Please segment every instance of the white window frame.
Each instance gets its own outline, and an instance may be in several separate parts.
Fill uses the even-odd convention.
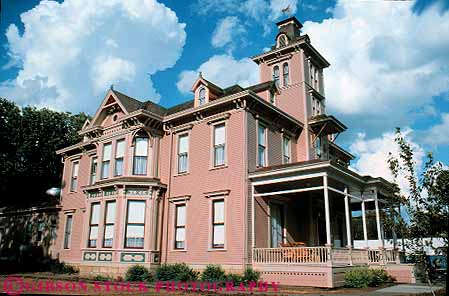
[[[124,238],[123,245],[125,249],[131,249],[140,250],[145,248],[145,244],[146,236],[145,238],[146,228],[146,217],[147,205],[148,207],[146,200],[142,199],[128,199],[126,203],[126,213],[125,224],[124,233],[123,231]],[[142,247],[131,247],[127,246],[127,238],[128,226],[131,225],[143,226],[143,243]],[[143,223],[137,223],[129,222],[129,212],[130,202],[140,202],[144,204],[144,219]]]
[[[178,175],[188,174],[190,165],[189,166],[189,161],[190,141],[190,135],[189,131],[184,133],[180,133],[177,137],[177,145],[176,164],[176,171]],[[185,152],[180,153],[180,139],[183,137],[187,137],[187,151]],[[180,171],[180,160],[181,156],[184,156],[185,154],[186,160],[186,167],[184,171]]]
[[[115,148],[114,165],[114,175],[115,177],[124,175],[124,169],[125,165],[124,161],[126,152],[126,142],[124,138],[120,139],[118,139],[115,144]],[[118,156],[118,151],[119,143],[123,143],[123,155]],[[117,169],[117,164],[121,159],[121,172],[122,173],[118,174]]]
[[[185,201],[178,201],[180,202],[175,202],[173,203],[174,207],[174,219],[173,226],[174,224],[173,235],[173,241],[172,246],[173,250],[180,251],[184,251],[186,250],[187,240],[187,204]],[[177,239],[176,241],[177,235],[177,230],[181,228],[184,229],[184,239],[183,244],[184,242],[183,248],[177,247]],[[185,220],[183,225],[178,225],[177,217],[178,215],[178,207],[184,207],[185,215]]]
[[[79,169],[80,165],[80,161],[79,160],[75,160],[71,162],[71,171],[70,188],[70,192],[77,192],[78,185]],[[75,167],[76,169],[76,175],[75,172]]]
[[[89,224],[88,236],[87,243],[87,248],[98,248],[99,246],[99,235],[100,225],[101,207],[101,203],[99,202],[94,202],[90,204]],[[91,243],[90,234],[91,236],[92,227],[96,227],[97,229],[97,236],[95,244],[95,246],[92,246]],[[94,206],[98,206],[98,222],[96,223],[92,223],[93,214]]]
[[[206,104],[206,96],[207,96],[206,92],[207,92],[205,87],[203,86],[202,85],[199,89],[198,94],[198,105],[201,106],[205,104]],[[204,97],[201,96],[202,92],[204,92]]]
[[[228,127],[226,121],[219,121],[212,124],[211,123],[212,133],[212,138],[211,136],[212,141],[211,146],[212,146],[211,153],[211,167],[213,168],[217,168],[226,167],[227,165],[227,158],[228,160],[227,153],[228,134],[227,131]],[[216,128],[220,126],[224,126],[224,144],[215,145],[215,141],[216,136],[215,134]],[[216,161],[216,149],[221,146],[223,146],[224,152],[223,150],[224,156],[223,163],[221,164],[217,164]]]
[[[149,137],[145,135],[138,135],[134,137],[134,146],[133,153],[132,170],[132,174],[135,175],[140,176],[144,176],[148,175],[149,154],[149,150],[150,144]],[[136,155],[137,151],[137,139],[146,139],[146,145],[147,147],[145,156],[141,155]],[[136,162],[137,157],[146,158],[145,165],[145,172],[143,173],[137,173],[135,168]]]
[[[264,167],[268,166],[268,130],[267,125],[264,124],[259,121],[258,120],[257,129],[257,146],[256,151],[257,155],[256,160],[257,158],[257,167]],[[261,127],[265,130],[264,133],[264,146],[260,144],[259,134],[259,130]],[[264,148],[264,157],[263,161],[264,161],[263,165],[261,165],[260,159],[259,146],[263,146]]]
[[[288,62],[284,62],[282,65],[283,79],[283,86],[286,87],[289,85],[290,85],[290,73],[289,64]],[[285,71],[285,65],[287,68],[287,74]]]
[[[292,144],[291,137],[285,134],[283,134],[282,137],[282,163],[284,164],[293,162],[292,161]],[[288,154],[286,154],[284,141],[288,140]],[[288,157],[288,161],[285,160],[286,157]]]
[[[64,232],[63,249],[68,250],[71,248],[71,241],[73,225],[73,218],[74,220],[73,214],[67,214],[65,220]],[[68,223],[70,217],[70,227]]]
[[[117,217],[117,204],[116,200],[108,200],[105,202],[104,217],[103,228],[103,232],[102,247],[105,248],[112,248],[114,243],[115,237],[115,228]],[[113,231],[111,232],[113,233],[112,238],[112,242],[111,246],[107,246],[105,245],[106,237],[106,229],[109,225],[110,228],[112,226]],[[108,222],[107,218],[109,214],[109,210],[108,205],[113,203],[115,208],[114,211],[115,214],[113,218],[113,222]]]
[[[102,158],[101,167],[101,176],[100,176],[102,180],[107,179],[110,177],[111,169],[112,148],[112,142],[108,142],[108,143],[103,144]],[[110,151],[109,160],[104,160],[105,158],[105,147],[107,146],[110,145]],[[104,171],[104,167],[105,163],[108,163],[108,167],[107,174],[105,177]]]
[[[272,74],[273,82],[274,80],[276,86],[279,88],[280,86],[280,69],[279,65],[275,65],[276,66],[273,66],[272,70]],[[277,74],[276,72],[277,69]]]
[[[226,238],[227,232],[226,227],[227,229],[227,201],[225,193],[220,195],[218,195],[209,197],[210,203],[209,226],[210,224],[209,231],[209,251],[222,251],[227,249],[227,242]],[[222,247],[214,247],[214,226],[217,225],[221,225],[221,222],[220,224],[216,224],[214,220],[215,220],[214,211],[214,206],[215,202],[220,202],[222,201],[223,202],[224,220],[222,224],[223,226],[223,237],[224,241]]]
[[[96,183],[97,179],[98,171],[98,157],[95,155],[91,157],[90,175],[89,180],[89,181],[91,185]],[[95,167],[95,171],[94,169]]]

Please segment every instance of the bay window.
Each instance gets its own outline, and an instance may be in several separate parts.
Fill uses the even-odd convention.
[[[89,227],[89,233],[88,246],[89,248],[93,248],[97,247],[98,234],[98,230],[100,217],[100,203],[92,203],[91,208],[90,218]]]
[[[126,226],[125,241],[125,248],[144,248],[144,240],[145,218],[145,209],[146,205],[145,201],[132,200],[128,201],[127,214]]]
[[[174,244],[175,249],[185,249],[185,245],[186,219],[186,205],[184,204],[179,204],[175,205],[175,246]]]
[[[120,140],[116,142],[115,160],[114,169],[114,175],[117,176],[122,176],[123,174],[124,159],[125,149],[125,142],[124,140]]]
[[[226,138],[225,140],[226,135],[225,124],[223,123],[224,124],[215,125],[214,128],[214,165],[215,167],[224,165],[225,163],[225,148]]]
[[[225,236],[225,215],[224,204],[225,204],[223,199],[219,200],[213,200],[212,203],[212,248],[224,248]]]
[[[188,134],[182,134],[184,135],[179,135],[178,140],[178,173],[186,173],[188,169],[188,152],[189,138]]]
[[[105,143],[103,147],[102,162],[102,169],[101,178],[104,179],[105,179],[109,177],[110,168],[110,164],[112,149],[111,150],[112,144],[110,143],[106,144]]]
[[[116,202],[114,201],[108,201],[106,204],[105,220],[104,225],[104,230],[103,247],[107,248],[111,248],[113,244],[114,234],[115,215],[116,211]]]
[[[148,137],[143,135],[135,138],[134,156],[133,163],[133,174],[136,175],[146,175],[147,173],[147,169],[148,147]]]

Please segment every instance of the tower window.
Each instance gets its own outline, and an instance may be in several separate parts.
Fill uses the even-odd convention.
[[[204,87],[202,87],[199,92],[199,103],[200,107],[201,105],[205,104],[206,100],[206,91]]]
[[[277,46],[278,48],[281,47],[286,46],[288,42],[286,35],[280,35],[278,38],[278,42]]]
[[[288,63],[284,63],[283,66],[283,82],[284,86],[288,86],[289,84],[289,67]]]
[[[279,66],[276,65],[273,69],[273,80],[278,88],[279,86],[280,88],[279,75],[280,75],[279,72]]]

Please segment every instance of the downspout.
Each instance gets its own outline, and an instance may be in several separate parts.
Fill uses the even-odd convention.
[[[167,212],[165,222],[166,227],[165,244],[165,250],[164,263],[167,263],[168,251],[168,228],[169,214],[168,199],[169,199],[171,195],[171,191],[172,169],[173,147],[173,133],[171,129],[165,125],[164,126],[164,132],[169,132],[170,134],[170,145],[169,154],[170,152],[169,161],[169,175],[167,187],[167,195],[164,199],[162,213],[165,213],[165,208],[167,208]],[[163,240],[161,238],[161,251],[162,249],[162,242]]]
[[[243,262],[246,270],[248,263],[249,265],[248,250],[248,218],[248,197],[249,199],[248,192],[249,185],[248,174],[248,138],[247,117],[248,115],[246,111],[246,100],[243,100],[242,105],[242,110],[244,117],[244,122],[243,126],[244,132],[244,146],[243,157],[245,165],[244,164],[245,184],[244,188],[245,192],[244,197],[244,215],[243,219],[244,223],[244,241],[243,252],[244,250],[243,258]]]

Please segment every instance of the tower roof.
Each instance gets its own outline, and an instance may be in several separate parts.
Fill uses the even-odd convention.
[[[295,16],[293,16],[286,19],[280,21],[275,24],[279,27],[280,27],[289,23],[292,23],[296,25],[299,29],[303,27],[303,26],[298,20]]]

